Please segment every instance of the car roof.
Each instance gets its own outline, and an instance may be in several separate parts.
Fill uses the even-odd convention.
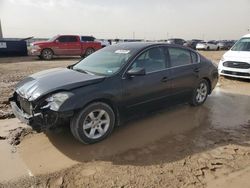
[[[125,49],[130,50],[132,50],[136,52],[136,53],[147,48],[153,47],[155,46],[159,46],[174,47],[186,49],[195,52],[195,50],[188,48],[184,46],[173,44],[169,44],[165,42],[121,42],[123,43],[119,43],[111,45],[105,48]]]
[[[118,48],[120,47],[120,48],[135,49],[140,49],[148,47],[154,45],[161,44],[161,43],[145,42],[121,42],[123,43],[119,43],[112,45]]]
[[[248,35],[244,35],[242,38],[250,37],[250,34],[246,34]]]
[[[188,49],[190,48],[186,48],[186,47],[174,44],[170,44],[163,42],[121,42],[123,43],[119,43],[112,45],[113,47],[127,49],[125,48],[129,49],[133,49],[138,50],[153,46],[160,46],[162,45],[172,47],[184,48]]]

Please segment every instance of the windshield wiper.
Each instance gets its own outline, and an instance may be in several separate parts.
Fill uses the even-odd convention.
[[[96,75],[88,71],[81,69],[71,69],[82,73],[93,75]]]

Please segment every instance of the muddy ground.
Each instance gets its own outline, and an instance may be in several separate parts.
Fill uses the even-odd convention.
[[[23,58],[21,63],[18,58],[0,59],[0,89],[1,94],[0,107],[1,118],[0,123],[0,187],[250,187],[249,179],[250,171],[250,81],[233,79],[221,78],[216,88],[205,104],[199,107],[191,107],[185,104],[166,108],[129,122],[114,131],[110,137],[96,145],[82,145],[73,138],[66,126],[60,133],[34,133],[27,131],[27,127],[14,118],[5,119],[12,116],[7,100],[11,93],[17,81],[34,72],[53,67],[62,67],[76,62],[79,58],[65,58],[47,62],[31,58]],[[217,63],[221,57],[223,52],[201,52],[207,57]],[[17,140],[16,145],[10,145],[13,136],[20,133],[22,140]],[[24,128],[16,130],[17,126]],[[15,130],[9,135],[11,129]]]

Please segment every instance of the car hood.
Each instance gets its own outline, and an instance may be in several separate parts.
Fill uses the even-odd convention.
[[[245,51],[234,51],[230,50],[224,54],[223,57],[225,60],[230,61],[239,61],[246,62],[250,63],[250,50],[249,52]]]
[[[29,76],[22,81],[17,84],[16,87],[15,91],[24,98],[28,99],[29,101],[33,101],[45,95],[58,91],[67,91],[71,90],[75,88],[86,86],[88,85],[97,83],[103,80],[106,77],[102,76],[92,75],[79,72],[70,69],[64,68],[54,68],[56,69],[51,69],[39,72]]]
[[[39,45],[38,46],[40,45],[49,44],[53,43],[50,41],[37,41],[39,42],[35,42],[31,43],[31,46]]]

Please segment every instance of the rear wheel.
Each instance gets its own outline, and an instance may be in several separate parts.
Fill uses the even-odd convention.
[[[112,109],[109,105],[106,104],[101,102],[96,102],[98,103],[93,103],[89,105],[73,117],[70,125],[71,131],[74,137],[80,141],[85,144],[92,144],[100,141],[104,139],[109,135],[110,135],[113,129],[114,129],[115,121],[115,115]]]
[[[194,106],[197,106],[202,104],[206,101],[209,91],[209,85],[207,81],[208,80],[202,79],[199,83],[197,87],[194,89],[191,100],[190,104]]]
[[[87,48],[84,55],[86,57],[95,52],[96,51],[92,48]]]
[[[53,57],[53,51],[50,49],[45,49],[43,50],[42,50],[41,54],[41,58],[45,60],[51,60]]]

